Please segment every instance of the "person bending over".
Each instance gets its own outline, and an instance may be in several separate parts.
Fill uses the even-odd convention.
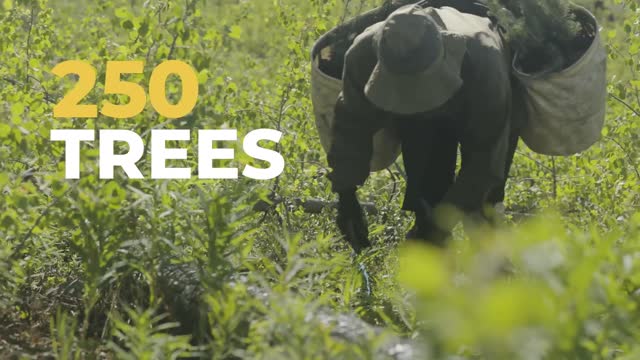
[[[335,107],[335,118],[332,129],[333,141],[328,154],[328,161],[332,171],[329,175],[333,191],[339,195],[337,224],[342,233],[357,253],[369,245],[367,225],[355,191],[369,177],[373,135],[382,128],[394,128],[400,138],[407,180],[403,209],[415,213],[415,223],[407,237],[423,239],[438,245],[444,245],[456,223],[464,216],[473,223],[493,221],[488,205],[502,202],[506,178],[517,143],[517,126],[512,121],[512,79],[510,75],[510,53],[503,43],[497,28],[488,18],[460,12],[450,7],[424,8],[417,5],[406,5],[393,12],[385,21],[374,24],[358,35],[346,54],[343,73],[343,88]],[[458,146],[461,153],[461,170],[455,175]]]

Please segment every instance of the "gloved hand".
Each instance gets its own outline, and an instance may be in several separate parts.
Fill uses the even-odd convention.
[[[440,228],[435,222],[433,210],[431,206],[424,199],[420,199],[419,205],[415,212],[416,218],[414,226],[407,235],[407,239],[420,239],[438,247],[445,247],[448,241],[451,236],[451,232]]]
[[[365,216],[357,199],[355,189],[351,190],[345,191],[339,193],[337,224],[342,234],[349,243],[357,254],[364,248],[370,246],[368,235],[368,227]]]

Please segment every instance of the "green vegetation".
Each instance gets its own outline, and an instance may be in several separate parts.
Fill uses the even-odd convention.
[[[354,260],[338,235],[332,210],[310,215],[294,204],[296,198],[334,200],[326,176],[326,161],[315,130],[309,97],[309,50],[315,38],[342,20],[374,6],[374,1],[300,0],[146,0],[0,0],[0,354],[0,358],[93,358],[160,359],[202,354],[207,358],[310,359],[373,359],[386,342],[409,337],[434,359],[640,359],[640,193],[640,11],[635,2],[607,3],[608,10],[597,10],[610,58],[610,101],[602,140],[581,155],[557,159],[533,154],[520,144],[508,189],[507,224],[497,233],[472,243],[458,230],[452,246],[445,251],[404,244],[403,239],[410,218],[398,209],[404,184],[397,168],[375,174],[360,192],[361,200],[375,202],[378,214],[368,216],[374,248]],[[131,129],[148,141],[150,128],[216,129],[237,128],[241,136],[256,128],[275,128],[285,132],[277,150],[286,158],[286,171],[276,180],[164,180],[98,179],[97,146],[83,145],[81,180],[64,180],[64,144],[48,140],[50,129]],[[198,70],[200,98],[192,115],[169,121],[148,108],[134,119],[53,119],[52,106],[73,84],[71,77],[61,81],[48,72],[55,64],[68,59],[87,60],[98,69],[98,83],[85,102],[101,102],[106,60],[145,60],[145,74],[128,77],[145,85],[154,66],[167,59],[185,60]],[[325,319],[339,313],[352,315],[384,330],[360,332],[353,337],[336,336],[336,324]],[[285,199],[266,213],[252,210],[255,202],[276,197]],[[170,164],[197,169],[196,142],[188,144],[190,159]],[[358,263],[363,263],[371,278],[372,294],[367,296]],[[504,276],[505,257],[511,259],[516,274]],[[235,165],[251,163],[238,147]],[[139,164],[143,174],[150,174],[148,155]],[[180,91],[173,80],[167,88],[171,97]]]

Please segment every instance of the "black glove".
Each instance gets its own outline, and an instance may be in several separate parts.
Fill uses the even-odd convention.
[[[435,246],[442,247],[446,246],[448,240],[451,236],[451,232],[440,228],[435,222],[433,211],[433,208],[423,199],[421,199],[417,210],[415,211],[416,219],[413,229],[407,234],[408,238],[414,238],[421,239]]]
[[[339,193],[337,224],[342,234],[357,254],[363,249],[370,246],[368,238],[368,228],[365,216],[359,203],[356,196],[355,189],[344,191]]]

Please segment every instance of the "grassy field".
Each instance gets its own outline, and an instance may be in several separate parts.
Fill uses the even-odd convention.
[[[311,215],[295,204],[297,199],[335,200],[328,181],[326,159],[316,133],[309,94],[310,48],[317,37],[337,24],[377,4],[372,1],[350,0],[146,0],[3,0],[0,5],[0,358],[60,358],[169,359],[192,356],[220,359],[364,359],[393,357],[388,349],[390,342],[407,341],[426,359],[640,359],[640,24],[636,2],[605,2],[605,9],[595,9],[609,53],[609,100],[603,138],[584,153],[569,157],[540,156],[520,144],[508,186],[506,224],[481,241],[470,242],[458,228],[451,247],[441,251],[402,242],[411,220],[400,208],[404,184],[398,168],[376,173],[359,192],[360,200],[374,203],[378,213],[368,216],[373,248],[356,258],[339,238],[332,209]],[[284,135],[275,149],[285,157],[286,169],[276,180],[198,180],[196,141],[180,143],[189,149],[189,159],[170,164],[194,169],[191,180],[151,180],[149,152],[138,164],[146,179],[129,179],[119,172],[114,180],[98,179],[98,146],[82,145],[80,180],[65,180],[64,144],[50,141],[51,129],[130,129],[149,142],[150,129],[207,129],[236,128],[241,136],[256,128],[279,129]],[[184,60],[196,69],[199,86],[198,102],[192,114],[177,120],[166,119],[149,107],[132,119],[54,119],[51,108],[75,82],[69,78],[62,81],[49,72],[57,63],[70,59],[87,60],[97,69],[97,84],[84,101],[95,104],[114,97],[103,95],[105,66],[107,60],[145,60],[144,74],[128,77],[146,87],[154,66],[168,59]],[[236,157],[225,166],[265,165],[244,155],[239,144]],[[258,200],[282,199],[267,212],[253,209]],[[515,276],[500,275],[504,257],[512,260]],[[179,92],[175,78],[167,86],[170,98]],[[370,295],[359,265],[364,265],[370,277]],[[335,321],[341,313],[347,321]]]

